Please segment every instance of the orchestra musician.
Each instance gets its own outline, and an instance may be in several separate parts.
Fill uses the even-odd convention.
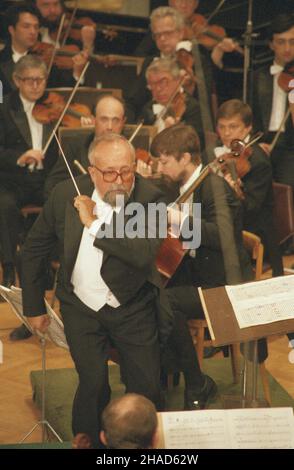
[[[151,64],[147,68],[146,73],[147,87],[151,90],[152,98],[143,108],[141,116],[145,124],[157,125],[159,131],[176,123],[183,122],[194,127],[201,139],[203,145],[203,132],[202,123],[199,105],[195,98],[184,92],[180,84],[183,74],[176,61],[171,59],[155,58]],[[170,104],[169,102],[177,89],[179,89],[174,99]],[[163,111],[165,113],[162,117]]]
[[[35,102],[43,95],[46,87],[47,71],[46,66],[38,56],[28,54],[18,60],[14,67],[13,78],[17,90],[12,92],[4,98],[4,102],[0,107],[0,177],[1,181],[0,194],[0,242],[2,249],[2,257],[3,277],[2,284],[8,287],[15,283],[15,260],[17,244],[21,230],[21,222],[20,209],[27,204],[43,205],[43,192],[45,179],[56,161],[57,155],[57,148],[52,142],[45,156],[42,150],[51,132],[53,125],[49,124],[45,125],[38,123],[32,113]],[[40,169],[30,172],[29,165],[33,163],[39,163]]]
[[[241,176],[242,186],[242,190],[244,194],[243,206],[244,210],[244,230],[254,233],[260,237],[265,249],[265,253],[268,257],[272,268],[273,277],[283,275],[283,265],[280,250],[276,238],[273,220],[273,204],[272,170],[270,162],[267,156],[260,146],[256,143],[251,148],[252,152],[248,159],[249,165],[249,171],[243,176]],[[233,139],[238,139],[247,142],[249,141],[253,123],[253,116],[250,106],[239,100],[235,99],[223,103],[218,110],[217,115],[217,131],[223,146],[215,148],[215,155],[219,157],[226,153],[230,152],[231,143]]]
[[[167,288],[168,297],[175,317],[175,326],[169,339],[169,348],[177,353],[177,359],[185,376],[185,409],[197,409],[205,407],[216,391],[216,386],[211,378],[202,374],[186,320],[204,317],[196,286],[207,288],[215,287],[240,281],[235,275],[235,271],[242,269],[242,279],[248,279],[252,277],[250,263],[242,245],[242,229],[241,206],[228,184],[222,178],[210,173],[195,190],[187,201],[191,208],[193,202],[201,203],[201,245],[195,250],[190,250],[169,282]],[[151,147],[151,154],[157,161],[157,171],[166,177],[179,184],[180,195],[198,178],[202,169],[199,139],[196,132],[192,127],[180,124],[165,129],[154,138]],[[235,257],[229,260],[230,270],[225,270],[225,262],[228,262],[230,253],[222,251],[221,232],[227,243],[230,251],[235,249]],[[213,185],[218,195],[218,210],[217,212],[213,191]],[[187,221],[190,225],[190,218],[182,219],[182,228]],[[180,239],[185,241],[181,233]]]
[[[101,414],[110,399],[110,388],[108,380],[108,362],[110,346],[114,346],[118,352],[127,392],[139,393],[147,397],[159,408],[160,404],[159,374],[160,370],[159,343],[159,330],[165,335],[169,334],[171,314],[163,298],[164,291],[160,292],[161,281],[154,262],[161,240],[154,234],[155,226],[143,225],[155,235],[151,238],[129,238],[125,232],[122,237],[117,237],[114,229],[114,237],[106,237],[105,226],[113,220],[115,228],[119,221],[119,209],[116,205],[116,195],[124,196],[126,211],[130,203],[141,203],[146,210],[148,202],[154,203],[164,200],[164,194],[147,180],[134,174],[135,153],[131,144],[122,136],[115,134],[104,134],[94,140],[89,150],[89,175],[79,176],[76,181],[82,195],[77,197],[71,180],[61,183],[55,187],[25,242],[22,252],[22,281],[24,313],[34,329],[45,331],[49,323],[44,302],[44,277],[43,262],[57,240],[59,245],[61,265],[59,275],[57,292],[67,340],[79,377],[79,383],[73,405],[73,434],[85,433],[89,435],[94,446],[103,446],[98,442]],[[38,284],[31,281],[38,278]],[[161,328],[159,322],[161,316]]]
[[[253,93],[252,106],[255,128],[265,133],[263,144],[264,151],[270,152],[270,145],[279,129],[281,123],[289,105],[288,100],[288,95],[289,91],[282,88],[279,82],[284,69],[291,65],[294,60],[294,13],[290,14],[281,14],[276,16],[272,21],[270,29],[269,45],[274,54],[274,60],[272,64],[264,67],[256,71],[253,82]],[[290,185],[294,190],[294,130],[291,116],[289,116],[285,124],[275,147],[270,154],[270,159],[272,163],[274,180],[278,182]],[[287,81],[290,81],[291,75]]]

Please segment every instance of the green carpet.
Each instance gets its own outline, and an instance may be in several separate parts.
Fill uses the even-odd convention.
[[[72,440],[71,423],[71,407],[78,380],[77,375],[74,369],[54,369],[47,371],[46,384],[47,399],[46,402],[46,418],[63,440],[68,441]],[[221,399],[221,395],[231,395],[238,396],[240,393],[240,384],[232,384],[232,377],[230,359],[210,359],[204,360],[204,371],[212,377],[216,382],[218,386],[219,394],[209,407],[213,409],[220,409],[224,407]],[[269,373],[269,380],[272,402],[272,406],[294,406],[294,401]],[[181,378],[180,385],[169,390],[166,397],[167,407],[168,410],[179,410],[183,409],[183,381]],[[114,365],[109,367],[110,371],[110,381],[113,393],[111,397],[116,397],[124,393],[124,387],[120,382],[119,366]],[[40,407],[41,391],[41,371],[31,371],[31,379],[34,396],[37,406]],[[260,397],[262,397],[262,386],[259,384]]]

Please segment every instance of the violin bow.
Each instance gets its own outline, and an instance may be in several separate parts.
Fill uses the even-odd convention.
[[[49,77],[53,64],[57,51],[58,48],[57,45],[59,42],[61,35],[65,19],[65,14],[63,14],[60,21],[57,35],[53,51],[51,57],[50,62],[48,66],[48,77]]]
[[[134,131],[128,140],[130,144],[131,142],[132,144],[132,142],[141,129],[144,123],[144,119],[142,119],[138,124]]]
[[[269,152],[271,153],[274,149],[277,143],[283,129],[285,124],[289,117],[291,112],[291,108],[290,105],[286,112],[276,133],[275,136],[272,141],[269,148]]]
[[[43,150],[43,153],[47,153],[46,152],[54,136],[54,134],[59,126],[64,116],[67,111],[76,92],[84,76],[89,65],[89,60],[85,65],[85,66],[81,74],[72,91],[64,108],[61,115],[56,123],[52,132],[49,137]]]
[[[78,8],[78,0],[75,0],[75,5],[69,21],[64,35],[63,40],[61,44],[61,46],[62,48],[65,44],[67,40],[73,23],[76,16],[76,15]]]
[[[74,186],[78,195],[80,196],[81,194],[78,187],[71,170],[66,157],[63,151],[62,147],[56,134],[56,132],[54,129],[54,135],[58,145],[60,151],[66,165],[68,171],[72,180]]]
[[[80,76],[73,89],[63,110],[50,135],[43,149],[42,150],[43,156],[47,151],[49,146],[53,138],[55,133],[68,109],[71,102],[76,92],[78,87],[80,84],[89,65],[89,62],[87,62]],[[29,171],[33,171],[36,167],[36,169],[40,169],[42,168],[38,162],[37,166],[37,168],[35,163],[31,163],[29,166]]]
[[[217,14],[222,7],[226,0],[221,0],[217,6],[212,12],[207,19],[207,23],[209,23],[212,18]]]
[[[75,159],[74,162],[73,162],[76,167],[77,167],[81,174],[87,174],[87,172],[85,168],[83,166],[79,161]]]
[[[175,98],[181,87],[184,81],[187,77],[186,72],[181,78],[170,98],[167,103],[164,107],[159,113],[156,119],[156,121],[154,125],[156,126],[156,123],[161,119],[163,119],[166,114],[167,113],[170,106]]]

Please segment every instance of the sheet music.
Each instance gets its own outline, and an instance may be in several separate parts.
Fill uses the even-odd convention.
[[[240,328],[244,328],[259,325],[271,323],[282,320],[294,319],[294,275],[291,276],[282,276],[266,280],[233,286],[226,286],[226,291],[237,319]]]
[[[166,412],[161,414],[162,418],[165,447],[167,449],[192,449],[199,448],[203,449],[222,448],[227,448],[226,426],[225,417],[223,410],[205,410],[203,411],[198,411]]]
[[[294,420],[292,408],[266,408],[260,409],[218,410],[212,410],[177,412],[165,412],[161,413],[165,446],[166,449],[212,449],[216,448],[223,449],[294,449]]]
[[[43,336],[53,342],[58,346],[67,349],[69,349],[64,333],[64,330],[62,321],[50,306],[46,299],[44,299],[47,311],[51,321],[49,326],[45,335],[43,335],[39,332],[34,332],[31,327],[26,316],[23,315],[22,294],[22,289],[13,286],[9,289],[1,285],[0,286],[0,293],[3,297],[10,305],[20,321],[24,323],[29,330],[33,333],[41,337]]]
[[[270,409],[252,409],[230,410],[230,431],[232,434],[232,440],[233,444],[232,448],[237,449],[294,449],[294,425],[293,410],[290,408],[272,408]]]

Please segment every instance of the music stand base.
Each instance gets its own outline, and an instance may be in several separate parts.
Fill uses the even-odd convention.
[[[61,437],[58,434],[53,428],[47,420],[43,420],[45,421],[38,421],[29,432],[25,435],[21,441],[19,441],[19,444],[23,443],[35,430],[39,426],[43,427],[42,428],[42,443],[48,441],[49,435],[48,431],[52,431],[51,432],[58,440],[58,441],[62,443],[63,441]]]
[[[241,396],[231,395],[221,395],[221,401],[224,409],[231,409],[252,408],[265,408],[269,407],[269,405],[267,401],[259,398],[258,400],[247,399],[243,399]]]

